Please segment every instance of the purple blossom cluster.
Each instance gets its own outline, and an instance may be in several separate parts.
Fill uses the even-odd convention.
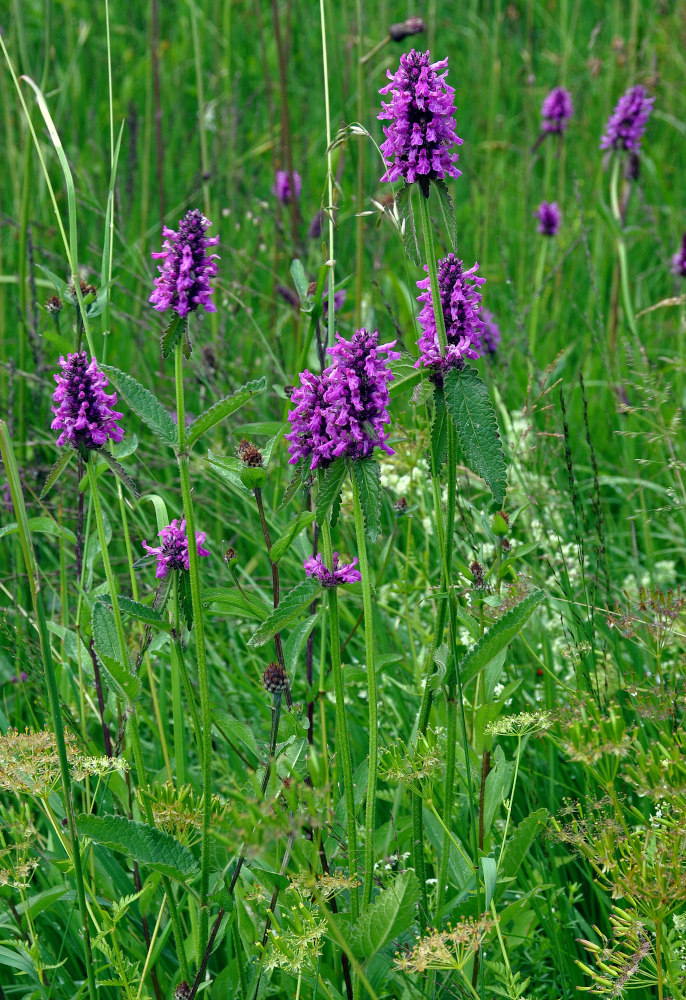
[[[306,370],[301,375],[301,385],[293,390],[291,398],[296,407],[288,413],[292,429],[285,437],[289,441],[290,463],[295,464],[302,458],[311,458],[311,469],[327,465],[342,455],[357,460],[369,457],[377,446],[389,454],[394,453],[386,443],[387,435],[389,391],[388,383],[394,378],[387,362],[401,355],[392,350],[396,342],[378,345],[379,333],[359,329],[348,342],[338,335],[336,344],[328,350],[333,362],[319,376]]]
[[[538,225],[537,230],[539,234],[550,236],[555,236],[558,232],[561,221],[561,213],[556,202],[551,203],[547,202],[542,202],[538,207],[534,214],[538,221]]]
[[[328,588],[337,586],[342,584],[360,582],[361,574],[355,567],[358,561],[357,557],[354,557],[351,563],[345,564],[340,562],[338,553],[334,551],[332,562],[333,566],[332,570],[327,569],[321,553],[305,559],[304,564],[305,571],[307,576],[316,578],[323,586]]]
[[[455,132],[454,89],[445,82],[447,71],[447,59],[431,63],[429,52],[419,52],[413,49],[409,53],[401,55],[399,68],[395,73],[387,72],[390,83],[380,90],[380,94],[390,94],[392,98],[377,117],[382,120],[389,120],[392,124],[382,127],[386,138],[380,150],[389,165],[381,180],[394,181],[402,178],[409,183],[419,181],[424,194],[428,195],[429,181],[461,176],[455,165],[459,155],[451,150],[462,142]]]
[[[682,278],[686,278],[686,232],[683,236],[681,245],[678,251],[672,256],[672,273],[676,276]]]
[[[275,181],[271,191],[277,199],[283,204],[289,204],[293,199],[298,200],[302,189],[302,181],[298,171],[293,171],[293,184],[291,187],[291,181],[288,172],[281,170],[277,170],[275,176]]]
[[[423,306],[417,318],[422,331],[418,343],[420,357],[414,366],[431,368],[438,372],[445,371],[461,363],[466,359],[475,359],[479,357],[484,343],[485,327],[481,314],[481,296],[480,287],[485,282],[484,278],[477,275],[478,263],[468,270],[463,270],[463,262],[453,253],[438,261],[438,284],[447,339],[447,354],[442,354],[437,330],[429,277],[419,280],[416,285],[424,291],[418,296],[418,300]]]
[[[104,391],[108,384],[108,379],[99,369],[95,357],[89,361],[87,352],[83,351],[59,358],[62,371],[54,375],[57,387],[54,393],[52,411],[55,415],[50,427],[61,432],[57,441],[58,447],[69,443],[75,448],[100,449],[109,439],[116,443],[122,440],[125,431],[116,424],[123,414],[112,409],[117,401],[116,393],[108,394]]]
[[[619,100],[608,122],[600,144],[601,149],[637,151],[640,147],[648,119],[652,111],[655,98],[648,96],[643,86],[638,85],[626,91]]]
[[[193,209],[180,221],[177,233],[165,226],[162,233],[165,238],[161,252],[152,254],[153,258],[161,260],[162,264],[158,266],[159,275],[155,280],[155,290],[149,300],[157,311],[163,312],[171,308],[182,318],[202,305],[207,312],[215,312],[216,308],[210,297],[214,293],[209,281],[217,274],[216,254],[208,254],[207,249],[218,244],[219,236],[207,237],[206,232],[211,224],[198,209]]]
[[[570,92],[563,87],[555,87],[544,99],[541,110],[543,132],[549,133],[561,133],[565,131],[573,113],[573,104]]]
[[[158,533],[162,540],[161,545],[153,547],[144,540],[142,544],[147,553],[157,557],[156,578],[163,579],[171,570],[189,570],[189,547],[185,519],[175,519]],[[202,557],[210,556],[210,552],[202,547],[207,537],[205,532],[196,531],[196,543],[198,555]]]

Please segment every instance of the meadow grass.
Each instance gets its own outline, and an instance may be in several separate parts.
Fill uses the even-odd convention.
[[[198,0],[128,4],[12,0],[0,23],[3,156],[0,250],[0,438],[4,469],[0,540],[0,997],[261,998],[569,997],[577,991],[678,999],[686,996],[684,653],[686,494],[681,412],[684,400],[684,283],[670,269],[683,235],[686,13],[681,3],[430,3],[421,11],[396,3]],[[403,250],[401,185],[382,183],[380,90],[411,46],[450,60],[462,176],[450,182],[459,257],[487,280],[480,291],[503,336],[498,349],[439,386],[416,371],[420,266]],[[284,436],[300,371],[323,369],[336,331],[348,340],[359,326],[397,343],[387,429],[394,454],[347,464],[294,479]],[[51,424],[58,358],[80,345],[107,367],[126,434],[111,450],[76,455],[42,496],[59,451]],[[191,353],[149,302],[163,233],[197,207],[219,237],[214,313],[191,313]],[[618,97],[639,82],[655,98],[633,182],[598,145]],[[178,518],[207,535],[208,554],[161,581],[142,544]],[[422,264],[450,251],[450,217],[433,196],[414,195],[416,243]],[[485,384],[500,429],[508,489],[501,504],[492,410],[479,395],[483,423],[466,436],[456,408],[458,385],[472,405]],[[360,581],[329,589],[304,576],[306,558],[335,551],[361,571]],[[542,98],[560,84],[571,92],[575,109],[566,132],[539,143]],[[562,221],[556,237],[539,236],[533,212],[542,201],[558,202]],[[301,175],[300,195],[284,203],[273,193],[277,169]],[[426,31],[385,45],[390,26],[418,13]]]

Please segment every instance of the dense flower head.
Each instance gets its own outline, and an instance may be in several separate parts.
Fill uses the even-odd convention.
[[[444,371],[461,363],[466,359],[474,359],[480,356],[485,327],[481,314],[481,296],[480,287],[486,279],[477,275],[478,263],[468,270],[463,270],[463,262],[453,253],[438,261],[438,283],[447,339],[447,352],[444,357],[441,352],[432,299],[429,277],[419,280],[416,285],[424,291],[417,298],[423,306],[417,318],[422,331],[418,343],[421,355],[414,367],[424,366]]]
[[[391,124],[382,128],[386,138],[380,150],[389,165],[381,181],[394,181],[402,178],[409,183],[419,181],[423,191],[427,196],[429,181],[461,176],[455,165],[459,155],[451,150],[462,142],[455,132],[453,89],[445,81],[447,70],[447,58],[431,64],[429,52],[419,52],[413,49],[409,53],[401,55],[399,69],[394,73],[386,72],[391,82],[380,90],[381,94],[390,94],[392,98],[377,117],[383,120],[390,120]]]
[[[349,342],[337,335],[336,344],[328,350],[333,363],[318,376],[306,370],[301,375],[301,385],[293,390],[291,398],[296,407],[288,413],[292,429],[287,435],[292,465],[302,458],[311,457],[311,469],[327,465],[342,455],[358,460],[369,457],[377,445],[389,454],[394,454],[386,442],[387,435],[389,391],[388,383],[394,378],[387,362],[401,355],[392,350],[395,342],[379,345],[377,332],[370,333],[360,328]]]
[[[51,408],[55,416],[50,427],[61,432],[57,441],[58,447],[69,443],[75,448],[84,447],[89,450],[101,448],[109,439],[116,443],[122,440],[125,431],[115,423],[123,414],[112,409],[117,400],[116,393],[108,394],[104,391],[109,384],[106,376],[99,369],[95,358],[88,360],[87,352],[83,351],[59,358],[62,371],[54,375],[57,386],[53,398],[55,405]]]
[[[648,119],[652,111],[655,98],[647,95],[643,86],[638,85],[626,91],[619,100],[608,122],[600,144],[600,149],[633,150],[639,150]]]
[[[686,232],[683,236],[680,249],[675,253],[672,259],[672,272],[676,277],[686,278]]]
[[[502,335],[495,319],[491,312],[483,307],[480,314],[484,327],[480,340],[482,354],[492,354],[496,352],[502,340]]]
[[[151,546],[144,540],[142,544],[147,553],[157,557],[156,578],[164,578],[172,570],[189,570],[189,550],[185,519],[175,519],[158,533],[162,541],[161,545],[155,547]],[[207,534],[196,530],[196,543],[198,556],[205,557],[210,555],[209,551],[202,547]]]
[[[180,221],[177,233],[164,226],[163,233],[165,238],[161,252],[152,254],[153,258],[161,260],[162,264],[158,266],[159,275],[155,280],[156,288],[149,300],[157,311],[163,312],[171,308],[182,318],[202,305],[207,312],[215,312],[216,308],[210,297],[214,293],[209,281],[217,274],[216,254],[207,254],[207,248],[218,244],[219,236],[207,237],[206,232],[211,224],[198,209],[193,209]]]
[[[564,132],[573,113],[573,104],[571,94],[564,87],[555,87],[544,99],[541,110],[543,132],[560,133]]]
[[[302,187],[302,181],[298,171],[293,171],[293,186],[291,187],[290,177],[287,171],[277,170],[275,176],[275,181],[272,190],[272,192],[279,201],[284,204],[289,204],[294,197],[296,201],[300,195]]]
[[[550,236],[555,236],[558,232],[561,221],[561,213],[556,202],[551,203],[547,202],[542,202],[538,207],[534,214],[538,221],[538,225],[537,230],[539,234]]]
[[[361,574],[355,567],[358,561],[355,556],[351,563],[345,564],[340,562],[338,553],[334,551],[332,561],[333,569],[329,570],[325,564],[321,553],[315,556],[311,556],[304,561],[304,566],[307,576],[316,578],[324,587],[334,587],[342,584],[360,582]]]

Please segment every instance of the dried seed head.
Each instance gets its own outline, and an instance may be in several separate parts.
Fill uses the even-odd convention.
[[[47,299],[45,306],[46,310],[51,314],[58,314],[62,310],[63,306],[62,300],[56,294]]]
[[[471,565],[470,568],[473,578],[473,584],[475,589],[480,590],[484,590],[485,583],[483,573],[483,568],[478,561],[474,561]]]
[[[394,507],[395,512],[399,515],[406,514],[408,505],[406,498],[403,496],[398,499],[395,504]]]
[[[423,19],[417,16],[407,18],[404,22],[392,24],[389,29],[389,35],[392,41],[399,42],[410,36],[421,33],[426,32],[426,25]]]
[[[80,279],[79,284],[83,299],[86,304],[92,302],[97,294],[97,290],[95,286]],[[72,283],[67,287],[66,295],[73,304],[77,304],[78,300],[76,290],[74,284]]]
[[[266,691],[279,695],[288,690],[289,684],[287,675],[283,667],[277,663],[273,662],[268,665],[263,674],[263,685]]]
[[[182,981],[175,987],[174,994],[174,1000],[187,1000],[191,995],[191,988],[186,981]]]
[[[224,557],[224,560],[229,566],[237,561],[238,555],[236,551],[233,547],[227,547]]]
[[[237,446],[238,455],[242,463],[252,468],[261,468],[263,465],[263,457],[261,451],[247,439],[242,439]]]

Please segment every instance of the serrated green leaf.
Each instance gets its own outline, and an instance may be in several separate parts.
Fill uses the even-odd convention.
[[[420,896],[419,884],[413,871],[406,871],[400,875],[369,904],[362,912],[357,923],[350,927],[349,942],[354,955],[364,966],[387,944],[410,927],[415,917],[415,908]]]
[[[177,583],[179,603],[181,616],[185,623],[189,631],[193,628],[193,611],[190,578],[190,573],[183,571],[178,574],[178,579]]]
[[[101,369],[106,375],[121,397],[149,428],[158,439],[173,447],[176,442],[176,427],[170,415],[157,398],[131,376],[113,367],[106,365],[100,365]]]
[[[232,394],[220,400],[202,414],[195,419],[188,429],[186,437],[186,442],[188,449],[205,433],[221,421],[244,405],[249,399],[263,391],[266,386],[266,379],[262,377],[257,380],[248,383]]]
[[[74,449],[69,448],[61,453],[57,461],[55,462],[47,476],[40,494],[39,499],[44,499],[47,495],[69,463],[72,457],[75,453]]]
[[[296,493],[298,489],[301,485],[303,480],[303,466],[299,462],[295,467],[292,476],[284,493],[284,495],[277,509],[277,513],[281,511],[290,501]]]
[[[31,534],[38,533],[47,534],[62,538],[75,545],[76,537],[70,530],[56,522],[53,518],[45,516],[37,516],[39,517],[28,518],[27,523]],[[0,528],[0,538],[6,535],[15,533],[18,529],[17,523],[13,522]]]
[[[403,353],[400,358],[395,360],[390,363],[390,367],[393,374],[393,379],[389,384],[389,391],[391,399],[415,387],[422,381],[423,375],[420,369],[415,368],[415,359],[407,353]]]
[[[122,664],[120,658],[119,646],[114,616],[111,608],[101,601],[97,599],[93,605],[91,617],[92,634],[96,652],[111,679],[123,695],[130,701],[136,700],[141,689],[140,679],[131,671],[130,663]]]
[[[500,866],[500,874],[502,878],[515,878],[523,860],[534,841],[547,824],[548,812],[547,808],[541,808],[528,816],[516,827],[506,845]]]
[[[247,595],[236,587],[208,588],[202,592],[202,600],[203,606],[209,607],[213,613],[234,615],[264,621],[270,613],[271,609],[260,599],[251,595]]]
[[[182,317],[176,312],[172,319],[163,332],[160,343],[162,356],[166,358],[172,354],[185,327],[188,323],[188,316]]]
[[[466,684],[504,649],[509,645],[527,621],[537,606],[546,596],[543,590],[535,590],[524,598],[494,623],[462,660],[459,668],[462,684]]]
[[[331,508],[340,494],[347,470],[345,459],[339,457],[319,475],[319,482],[316,503],[316,519],[319,524],[323,524]]]
[[[79,834],[116,852],[124,854],[162,874],[181,882],[192,879],[197,875],[199,867],[192,853],[169,834],[147,824],[132,821],[122,816],[109,815],[103,816],[94,816],[82,814],[77,819],[77,827]]]
[[[431,446],[434,470],[438,472],[446,458],[447,446],[448,415],[446,409],[444,392],[436,387],[434,394],[434,413],[431,430]]]
[[[421,244],[418,234],[412,202],[412,191],[413,185],[405,183],[402,189],[396,197],[396,204],[401,224],[401,233],[405,250],[408,256],[416,266],[423,265]]]
[[[284,628],[297,618],[311,603],[314,597],[321,589],[317,581],[311,578],[307,578],[281,600],[280,604],[269,616],[251,637],[248,641],[248,645],[253,648],[263,645]]]
[[[487,389],[475,368],[468,365],[461,369],[454,368],[449,371],[444,380],[444,387],[447,409],[455,425],[463,452],[470,467],[485,480],[497,505],[502,506],[507,486],[507,468],[500,438],[496,416]]]
[[[352,462],[352,469],[359,492],[360,503],[364,517],[365,533],[372,543],[377,539],[380,529],[381,503],[381,490],[380,467],[377,461],[371,458]]]
[[[293,541],[299,534],[313,523],[315,519],[315,513],[310,511],[304,511],[297,515],[290,523],[286,531],[272,546],[269,553],[270,558],[273,562],[277,562],[281,559],[288,549]]]
[[[152,606],[146,605],[125,596],[118,596],[119,609],[133,618],[146,624],[154,626],[162,630],[170,632],[172,627],[170,623],[164,618]],[[108,597],[104,597],[99,600],[108,607],[111,607],[111,599]]]
[[[284,663],[286,671],[290,678],[294,675],[298,658],[307,639],[314,628],[320,616],[320,612],[318,611],[303,622],[293,628],[284,646]]]
[[[140,499],[140,494],[134,482],[120,463],[116,460],[112,454],[104,450],[98,451],[98,456],[104,460],[107,465],[129,491],[135,499]]]
[[[438,179],[433,181],[431,186],[432,190],[436,192],[441,212],[446,229],[449,235],[451,248],[454,253],[457,253],[457,228],[453,201],[446,183],[444,179]]]

